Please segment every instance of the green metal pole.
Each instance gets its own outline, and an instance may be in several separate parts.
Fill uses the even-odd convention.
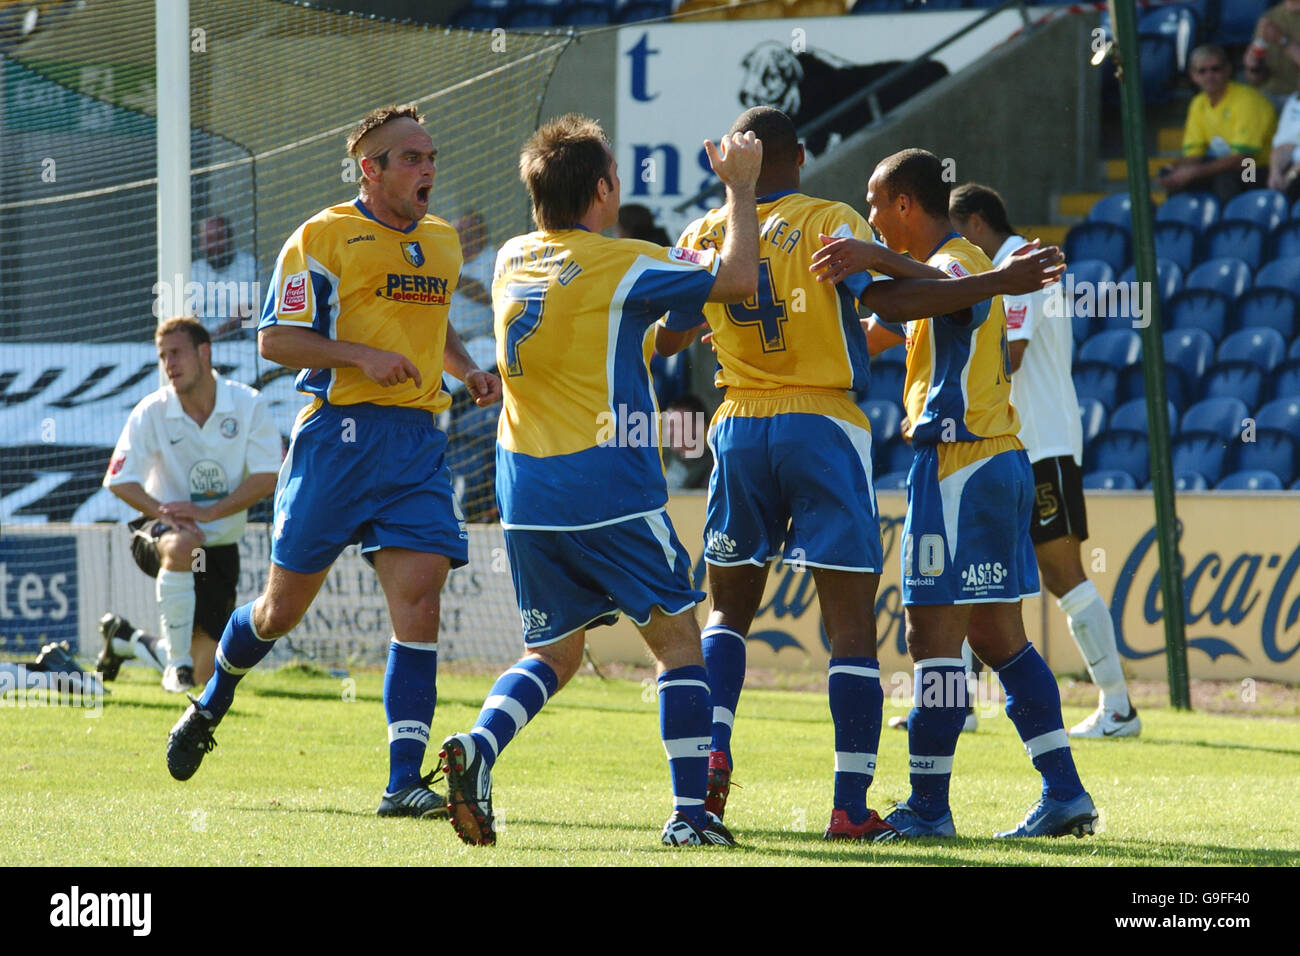
[[[1113,0],[1114,28],[1120,56],[1120,101],[1129,188],[1132,206],[1132,234],[1136,271],[1147,309],[1136,324],[1141,334],[1159,561],[1171,706],[1177,709],[1191,708],[1185,638],[1183,593],[1178,546],[1162,342],[1162,327],[1154,247],[1140,66],[1136,33],[1135,0]]]

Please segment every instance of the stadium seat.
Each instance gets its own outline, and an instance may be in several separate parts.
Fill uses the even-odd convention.
[[[632,0],[620,5],[617,12],[617,20],[621,23],[629,23],[662,18],[670,16],[673,9],[672,0]]]
[[[1300,399],[1300,360],[1294,359],[1288,359],[1276,368],[1272,373],[1269,391],[1273,400],[1277,401],[1287,399]]]
[[[549,6],[538,4],[512,7],[505,17],[505,26],[509,29],[544,28],[556,25],[556,11]]]
[[[1076,363],[1073,372],[1073,379],[1077,395],[1080,401],[1091,399],[1100,403],[1106,409],[1114,408],[1117,404],[1118,374],[1116,369],[1108,364],[1091,362]]]
[[[1102,470],[1085,474],[1082,480],[1082,487],[1086,490],[1136,490],[1139,486],[1133,476],[1127,472],[1115,470]]]
[[[1095,399],[1079,399],[1080,414],[1082,430],[1082,439],[1085,445],[1089,443],[1106,428],[1107,420],[1107,409],[1103,404]]]
[[[1189,6],[1175,4],[1170,6],[1157,8],[1144,13],[1139,17],[1137,26],[1139,34],[1162,34],[1176,39],[1182,36],[1186,37],[1186,42],[1194,42],[1199,32],[1199,15]]]
[[[1067,260],[1067,275],[1063,282],[1063,289],[1074,288],[1074,301],[1068,305],[1070,312],[1075,342],[1081,342],[1090,337],[1102,324],[1097,309],[1095,291],[1101,283],[1113,282],[1116,274],[1114,269],[1103,261],[1086,259],[1072,262]],[[1090,288],[1093,292],[1093,296],[1085,296]]]
[[[1263,396],[1264,378],[1262,370],[1252,363],[1237,361],[1230,361],[1217,364],[1207,372],[1203,382],[1201,391],[1207,398],[1234,397],[1240,399],[1248,409],[1258,407]]]
[[[870,399],[858,404],[870,422],[873,447],[882,447],[897,436],[903,416],[903,410],[898,402],[886,399]]]
[[[1113,470],[1126,472],[1132,476],[1137,484],[1145,483],[1149,476],[1149,446],[1146,434],[1141,432],[1108,431],[1090,443],[1085,452],[1085,471],[1090,472]]]
[[[1284,289],[1300,295],[1300,258],[1276,259],[1265,264],[1259,271],[1255,279],[1254,286],[1261,288],[1271,287]]]
[[[1138,37],[1139,55],[1144,103],[1149,106],[1159,106],[1170,102],[1173,97],[1172,85],[1179,75],[1177,44],[1171,37],[1158,34],[1145,34]]]
[[[1176,473],[1173,482],[1175,491],[1180,493],[1188,491],[1205,491],[1210,490],[1210,484],[1203,474],[1195,471]],[[1152,487],[1148,484],[1148,488]]]
[[[1157,284],[1162,307],[1169,302],[1171,298],[1181,290],[1184,280],[1184,272],[1178,264],[1169,259],[1157,258]],[[1136,264],[1130,266],[1121,274],[1120,283],[1128,283],[1135,282],[1137,278]],[[1131,304],[1129,310],[1125,315],[1132,316],[1136,311]]]
[[[1291,344],[1288,350],[1287,357],[1289,359],[1300,359],[1300,337],[1297,337]]]
[[[877,491],[889,491],[893,490],[906,491],[907,486],[908,470],[887,473],[874,478],[874,486]]]
[[[1192,270],[1200,258],[1200,250],[1199,233],[1186,223],[1173,221],[1154,223],[1154,244],[1157,257],[1170,260],[1178,264],[1185,274]]]
[[[1125,402],[1116,408],[1109,421],[1110,430],[1148,433],[1147,403],[1143,397]],[[1167,402],[1169,426],[1170,435],[1177,434],[1178,412],[1172,402]]]
[[[1265,372],[1269,372],[1283,361],[1286,353],[1286,344],[1280,333],[1270,328],[1244,328],[1228,335],[1219,345],[1215,359],[1220,362],[1236,360],[1251,362],[1261,367]]]
[[[1227,456],[1227,447],[1225,443],[1208,435],[1186,435],[1178,437],[1174,442],[1172,452],[1173,471],[1176,476],[1186,473],[1195,473],[1203,476],[1208,486],[1215,483],[1224,475]]]
[[[1186,192],[1169,197],[1157,210],[1156,216],[1157,222],[1181,222],[1193,228],[1198,234],[1203,232],[1220,218],[1221,203],[1215,195],[1208,193]]]
[[[1281,397],[1269,402],[1259,409],[1254,417],[1257,429],[1274,431],[1287,434],[1300,441],[1300,393],[1287,397]]]
[[[1279,225],[1272,235],[1270,243],[1271,247],[1270,259],[1296,258],[1300,256],[1300,219],[1292,218]]]
[[[1117,192],[1108,195],[1097,201],[1091,208],[1086,219],[1091,222],[1104,222],[1119,226],[1127,230],[1131,230],[1131,196],[1126,192]]]
[[[1217,483],[1214,490],[1265,491],[1274,491],[1283,490],[1284,484],[1274,472],[1261,470],[1241,470],[1228,475]]]
[[[1246,220],[1225,218],[1212,226],[1206,231],[1203,247],[1207,259],[1234,257],[1245,261],[1253,271],[1259,269],[1266,256],[1268,232],[1258,224]]]
[[[1184,285],[1185,289],[1206,288],[1222,292],[1233,302],[1247,289],[1251,287],[1251,271],[1248,265],[1240,259],[1232,258],[1208,259],[1196,267],[1188,277]]]
[[[1259,18],[1274,4],[1275,0],[1224,0],[1221,5],[1216,41],[1224,45],[1244,45],[1251,42]]]
[[[1254,441],[1242,441],[1236,444],[1235,466],[1238,471],[1265,470],[1277,475],[1282,485],[1288,484],[1297,477],[1297,443],[1291,436],[1282,432],[1260,428],[1255,434]]]
[[[571,5],[565,10],[562,21],[564,25],[577,26],[593,26],[609,24],[613,22],[614,12],[610,5],[602,2],[591,2],[591,0],[585,0]]]
[[[863,14],[867,13],[901,11],[906,8],[906,0],[857,0],[849,12],[853,14]]]
[[[1079,358],[1081,362],[1096,362],[1108,365],[1118,369],[1139,362],[1141,358],[1141,339],[1138,333],[1131,329],[1114,329],[1097,333],[1079,345]]]
[[[1221,221],[1244,220],[1255,223],[1270,233],[1281,223],[1287,219],[1289,214],[1289,204],[1282,193],[1269,189],[1254,189],[1242,193],[1229,201],[1222,210]]]
[[[470,7],[460,11],[452,18],[452,26],[461,29],[475,29],[490,30],[502,25],[502,19],[495,10]]]
[[[1180,436],[1208,435],[1224,442],[1238,440],[1250,410],[1241,399],[1230,397],[1204,398],[1186,410],[1181,417]]]
[[[1246,292],[1238,301],[1236,310],[1237,324],[1240,328],[1272,328],[1279,332],[1286,341],[1292,339],[1300,328],[1300,299],[1294,293],[1274,287],[1256,287]]]
[[[1185,289],[1170,300],[1162,316],[1169,330],[1187,330],[1198,329],[1206,332],[1212,341],[1219,341],[1227,334],[1231,312],[1231,302],[1224,293],[1207,289]]]
[[[870,399],[888,400],[901,405],[903,396],[906,373],[905,366],[893,363],[881,363],[877,361],[870,365],[870,376],[867,388]],[[900,348],[893,351],[902,351]]]
[[[1094,259],[1104,262],[1115,272],[1120,272],[1131,263],[1131,242],[1129,233],[1126,228],[1103,222],[1085,222],[1072,227],[1066,237],[1065,246],[1066,262]]]
[[[1164,367],[1165,377],[1166,398],[1178,409],[1185,409],[1190,402],[1189,397],[1197,384],[1196,380],[1192,379],[1179,367],[1166,362]],[[1137,399],[1145,399],[1145,389],[1144,368],[1140,363],[1124,369],[1120,372],[1118,386],[1118,402],[1125,402]]]
[[[1214,349],[1214,341],[1208,333],[1200,329],[1176,329],[1163,333],[1162,340],[1165,362],[1179,367],[1193,381],[1199,381],[1212,361]]]

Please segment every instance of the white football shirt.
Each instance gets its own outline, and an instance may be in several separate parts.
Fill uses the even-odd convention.
[[[214,410],[201,428],[184,410],[172,386],[165,386],[145,397],[135,406],[119,438],[103,483],[104,487],[137,481],[159,502],[189,501],[207,505],[232,492],[249,474],[278,473],[282,460],[280,435],[260,394],[249,386],[218,377]],[[238,542],[246,525],[246,510],[215,521],[199,523],[207,545],[214,546]]]
[[[1072,324],[1067,316],[1047,317],[1043,307],[1049,293],[1041,291],[1021,296],[1003,296],[1009,341],[1028,341],[1019,369],[1012,375],[1011,402],[1019,414],[1021,425],[1019,436],[1026,449],[1031,462],[1068,455],[1082,466],[1082,429],[1079,407],[1071,375],[1072,353]],[[992,260],[996,267],[1028,240],[1013,234],[998,250]]]

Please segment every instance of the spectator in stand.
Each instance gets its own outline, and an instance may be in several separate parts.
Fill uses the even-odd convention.
[[[1224,201],[1266,182],[1267,172],[1246,162],[1267,163],[1269,149],[1277,124],[1276,112],[1267,97],[1253,87],[1233,81],[1230,61],[1223,47],[1203,44],[1191,53],[1189,73],[1200,90],[1189,106],[1183,139],[1182,158],[1159,175],[1159,185],[1172,194],[1186,190],[1211,191]]]
[[[615,231],[617,238],[630,238],[653,242],[660,245],[669,246],[673,244],[671,239],[665,230],[654,222],[654,215],[645,205],[635,204],[627,204],[620,207]]]
[[[208,330],[211,339],[248,337],[255,323],[254,316],[261,305],[261,288],[258,281],[257,262],[251,254],[236,249],[231,224],[224,216],[212,216],[203,220],[200,229],[200,245],[203,257],[192,263],[190,279],[201,287],[202,294],[196,316]]]
[[[1276,104],[1294,92],[1300,79],[1300,41],[1300,26],[1300,0],[1285,0],[1266,12],[1257,23],[1253,41],[1247,49],[1245,56],[1245,67],[1251,83],[1260,87]]]
[[[491,302],[491,284],[497,249],[490,245],[486,220],[480,211],[471,208],[456,220],[455,228],[459,236],[464,261],[456,291],[450,306],[449,322],[466,344],[466,348],[477,361],[483,361],[476,348],[474,340],[493,336],[493,316]]]
[[[1295,153],[1300,141],[1300,92],[1293,92],[1282,109],[1276,133],[1272,142],[1272,152],[1270,158],[1268,184],[1269,188],[1284,192],[1291,203],[1300,198],[1300,154]]]
[[[667,484],[670,491],[706,488],[713,468],[713,459],[706,441],[709,423],[706,407],[699,397],[692,394],[684,394],[675,399],[663,412],[661,434],[662,455]]]

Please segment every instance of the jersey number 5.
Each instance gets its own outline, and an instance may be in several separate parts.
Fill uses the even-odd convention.
[[[522,342],[534,334],[542,321],[547,285],[545,281],[534,283],[512,283],[506,286],[505,297],[518,309],[507,318],[505,329],[505,349],[506,373],[509,378],[524,374],[519,351]]]
[[[772,278],[769,259],[764,258],[759,261],[759,277],[756,297],[739,304],[730,304],[726,306],[727,315],[731,322],[739,326],[758,326],[762,339],[762,348],[764,353],[783,351],[787,348],[782,327],[788,318],[784,300],[777,298]]]

